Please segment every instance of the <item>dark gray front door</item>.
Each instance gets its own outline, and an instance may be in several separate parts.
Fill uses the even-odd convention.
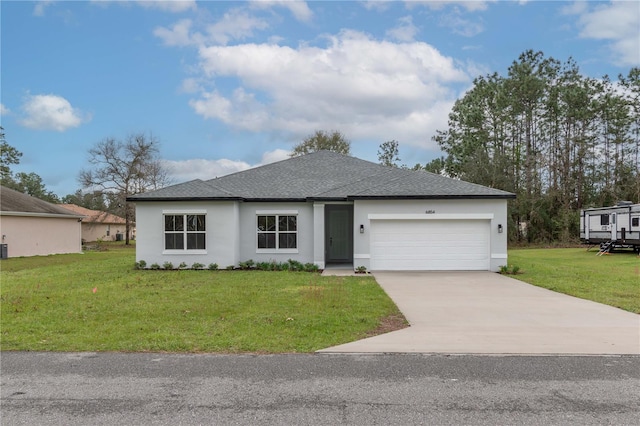
[[[349,263],[353,262],[353,205],[325,205],[325,239],[326,263]]]

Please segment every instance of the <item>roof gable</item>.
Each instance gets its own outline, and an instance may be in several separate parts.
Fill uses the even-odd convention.
[[[197,180],[151,192],[130,197],[131,201],[179,199],[192,199],[285,200],[376,198],[516,198],[511,193],[422,171],[416,171],[386,166],[329,151],[319,151],[313,153],[288,159],[206,181]]]

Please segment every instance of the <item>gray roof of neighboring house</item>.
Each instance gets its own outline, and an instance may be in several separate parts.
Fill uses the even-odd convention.
[[[416,171],[386,166],[329,151],[320,151],[205,181],[196,180],[129,197],[129,201],[196,200],[310,200],[331,200],[391,198],[515,198],[514,194],[504,191],[445,177],[424,171]]]
[[[14,190],[3,186],[0,186],[0,212],[6,214],[10,213],[14,215],[18,213],[27,215],[56,216],[68,216],[71,218],[81,218],[83,216],[48,202]]]

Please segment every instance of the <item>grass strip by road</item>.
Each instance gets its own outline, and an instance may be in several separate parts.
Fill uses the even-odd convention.
[[[1,260],[0,264],[1,350],[60,351],[141,351],[244,353],[278,353],[309,352],[406,326],[406,322],[394,304],[371,277],[322,277],[318,274],[299,272],[219,271],[138,271],[133,269],[134,255],[132,249],[111,249],[105,252]]]
[[[526,282],[558,292],[609,305],[640,314],[640,258],[631,252],[623,252],[600,256],[596,256],[597,251],[588,251],[584,248],[561,249],[515,249],[509,250],[509,264],[519,266],[521,274],[512,276]]]

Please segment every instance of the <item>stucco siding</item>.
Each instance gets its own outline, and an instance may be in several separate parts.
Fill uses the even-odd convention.
[[[14,257],[74,253],[82,252],[81,241],[81,225],[77,218],[36,217],[10,216],[0,215],[0,231],[3,243],[8,245],[8,257]]]
[[[82,239],[87,242],[94,242],[99,240],[108,241],[116,241],[116,234],[121,234],[124,241],[125,228],[125,224],[91,223],[82,223]],[[133,231],[130,229],[130,240],[133,236]]]
[[[500,266],[507,264],[507,201],[500,199],[491,199],[489,200],[387,200],[383,201],[359,200],[354,201],[354,267],[363,266],[370,270],[370,260],[371,250],[370,246],[371,228],[371,222],[370,215],[408,215],[414,219],[424,214],[425,221],[432,217],[465,217],[462,215],[491,217],[490,222],[490,270],[498,271]],[[360,225],[364,225],[365,233],[359,233]],[[497,231],[499,223],[502,227],[502,232]],[[455,220],[451,220],[451,226],[455,226]]]
[[[170,262],[176,267],[184,261],[189,267],[195,263],[200,263],[206,265],[217,263],[221,269],[230,265],[236,265],[239,261],[239,248],[238,203],[233,201],[215,202],[204,201],[200,202],[145,202],[136,204],[136,257],[137,261],[144,260],[148,266],[156,263],[162,266],[164,262]],[[164,214],[181,214],[195,213],[206,215],[206,249],[194,251],[184,250],[179,253],[166,251],[164,237]]]
[[[248,202],[240,204],[240,261],[253,260],[257,262],[265,262],[269,261],[284,262],[291,259],[304,263],[314,263],[314,215],[312,203],[276,203]],[[297,218],[297,250],[258,250],[257,245],[257,214],[295,214]]]

